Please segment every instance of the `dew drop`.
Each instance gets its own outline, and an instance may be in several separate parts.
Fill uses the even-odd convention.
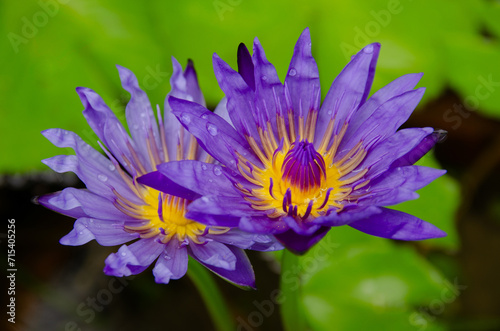
[[[167,260],[170,260],[171,258],[168,254],[164,254],[164,258]]]
[[[214,167],[213,171],[216,176],[220,176],[222,172],[222,171],[221,167],[217,166],[215,167]]]
[[[369,45],[367,46],[363,49],[364,53],[369,54],[373,53],[373,47],[374,49],[373,45]]]
[[[207,119],[208,116],[205,114],[204,114],[200,117],[203,119]]]
[[[105,182],[109,179],[108,178],[106,175],[100,174],[99,173],[98,178],[99,180],[103,182]]]
[[[108,167],[108,168],[110,171],[114,171],[116,169],[114,165],[112,164],[111,163]]]
[[[208,197],[204,196],[200,199],[204,202],[209,202],[209,201]]]
[[[212,183],[214,181],[211,179],[209,179],[209,182]]]
[[[333,114],[332,113],[332,110],[330,110],[326,113],[329,115]]]
[[[126,253],[125,252],[121,252],[121,256],[126,256]]]
[[[292,77],[296,75],[297,73],[296,69],[295,68],[291,68],[289,72],[289,76],[293,76]]]
[[[207,168],[208,167],[204,164],[201,165],[202,170],[206,170]]]
[[[266,77],[265,75],[261,77],[263,81],[267,81],[267,75]]]
[[[181,117],[181,122],[187,125],[188,124],[191,122],[191,119],[189,115],[187,114],[182,114]]]
[[[208,123],[207,126],[207,130],[212,136],[216,136],[218,134],[218,130],[216,126],[210,123]]]

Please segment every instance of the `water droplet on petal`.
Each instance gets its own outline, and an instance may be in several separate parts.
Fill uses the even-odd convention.
[[[108,167],[108,169],[111,171],[113,171],[117,168],[112,164],[111,163]]]
[[[125,252],[121,252],[121,256],[126,256],[126,253]]]
[[[209,179],[209,182],[212,183],[214,181],[211,179]]]
[[[374,49],[373,45],[369,45],[367,46],[363,49],[364,53],[370,54],[373,53],[373,49]]]
[[[267,81],[267,76],[263,75],[265,76],[262,76],[262,80],[264,81]]]
[[[168,254],[164,254],[164,258],[167,260],[170,260],[171,258]]]
[[[206,170],[207,168],[208,167],[204,164],[201,165],[202,170]]]
[[[181,117],[181,122],[187,125],[188,124],[191,122],[191,119],[189,115],[187,114],[182,114]]]
[[[99,180],[103,182],[105,182],[109,179],[108,178],[106,175],[100,174],[99,173],[98,178]]]
[[[292,77],[296,75],[297,73],[296,69],[295,68],[291,68],[289,72],[289,76],[293,76]]]
[[[221,167],[217,166],[215,167],[214,167],[213,171],[216,176],[220,176],[222,172],[222,171]]]
[[[218,134],[218,130],[216,126],[210,123],[208,123],[207,126],[207,130],[212,136],[216,136]]]
[[[207,119],[208,116],[205,114],[204,114],[200,117],[203,119]]]

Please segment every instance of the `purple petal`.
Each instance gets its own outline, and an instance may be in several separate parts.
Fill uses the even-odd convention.
[[[59,213],[73,218],[77,218],[84,217],[88,216],[84,211],[79,204],[76,204],[68,206],[65,202],[66,198],[61,196],[64,192],[60,191],[41,196],[36,198],[35,202],[47,208]],[[59,200],[64,200],[61,204]]]
[[[335,79],[330,88],[321,107],[319,114],[315,141],[320,141],[330,120],[335,118],[335,129],[334,134],[338,133],[344,124],[365,101],[369,93],[375,72],[375,68],[380,48],[380,44],[374,43],[367,46],[357,53],[342,71]]]
[[[244,135],[253,137],[260,146],[260,141],[255,118],[257,113],[254,107],[254,92],[247,84],[239,73],[235,71],[215,54],[214,53],[213,60],[214,71],[219,85],[224,92],[227,98],[227,109],[233,125],[237,131]]]
[[[136,180],[141,184],[146,185],[161,192],[168,194],[174,195],[181,198],[189,200],[199,199],[200,195],[184,187],[177,184],[164,175],[159,171],[154,171],[140,177]]]
[[[178,118],[187,130],[197,138],[200,145],[211,155],[217,160],[231,169],[237,172],[236,161],[236,153],[243,155],[251,162],[257,165],[261,165],[260,161],[254,156],[252,151],[246,140],[229,124],[220,117],[199,105],[195,103],[171,97],[169,101],[174,113]]]
[[[389,100],[377,108],[377,110],[360,126],[358,130],[349,137],[346,135],[340,144],[338,157],[342,157],[355,146],[358,142],[363,141],[368,144],[375,139],[381,141],[395,133],[398,128],[407,120],[423,96],[425,88],[420,88],[402,94]]]
[[[267,124],[269,121],[274,135],[278,140],[278,135],[276,121],[276,114],[279,113],[284,116],[286,109],[283,86],[280,81],[275,68],[267,59],[264,51],[258,39],[255,37],[254,46],[253,61],[255,68],[255,95],[254,100],[258,115],[257,121],[261,128],[267,131]]]
[[[182,137],[183,146],[189,146],[190,135],[186,132],[173,113],[168,101],[170,96],[186,100],[192,101],[195,99],[187,93],[187,82],[183,72],[182,67],[176,59],[172,57],[173,72],[170,79],[171,91],[168,93],[164,103],[164,116],[163,123],[168,154],[168,161],[177,160],[177,149]],[[184,159],[187,148],[184,148],[182,155],[182,159]]]
[[[188,267],[188,252],[186,246],[181,246],[177,240],[170,240],[170,242],[166,245],[164,253],[160,255],[153,270],[153,274],[157,283],[161,283],[168,284],[171,279],[179,279],[186,274]]]
[[[393,205],[408,200],[417,198],[419,196],[413,191],[423,188],[437,178],[445,174],[445,170],[436,169],[422,166],[406,166],[391,169],[371,182],[368,196],[360,199],[359,204],[362,205],[368,204],[382,206]]]
[[[245,288],[251,288],[255,289],[255,277],[252,266],[248,258],[243,250],[233,246],[228,246],[228,248],[236,258],[236,262],[234,270],[229,270],[212,266],[213,265],[206,264],[200,261],[199,262],[206,267],[224,279],[236,285],[241,286]]]
[[[223,168],[219,165],[210,164],[198,161],[186,160],[187,161],[168,162],[158,166],[158,171],[171,180],[183,186],[183,187],[200,195],[212,195],[216,194],[233,195],[237,195],[236,191],[232,183],[224,174]]]
[[[128,146],[135,150],[135,145],[128,135],[122,124],[100,97],[100,96],[90,89],[81,87],[77,87],[77,91],[85,108],[83,114],[89,125],[99,138],[126,170],[133,176],[137,173],[137,169],[139,169],[139,165],[135,162]],[[133,163],[131,164],[125,161],[126,159]]]
[[[278,234],[275,234],[275,237],[288,249],[294,253],[301,255],[305,253],[314,245],[325,236],[330,229],[330,227],[320,227],[316,232],[310,235],[304,236],[296,233],[295,231],[291,230]]]
[[[428,152],[430,151],[435,144],[442,141],[446,136],[447,132],[439,129],[434,131],[431,135],[426,136],[420,143],[409,152],[405,155],[396,160],[391,164],[391,168],[402,167],[402,166],[411,165],[418,161],[422,157]]]
[[[255,91],[255,87],[254,66],[250,54],[246,46],[241,42],[238,48],[237,55],[238,72],[241,76],[247,85]]]
[[[241,230],[254,233],[265,234],[275,234],[284,232],[290,228],[283,219],[275,218],[270,218],[265,215],[255,215],[242,217],[241,218],[238,225]]]
[[[359,220],[364,219],[381,212],[380,209],[374,206],[365,206],[357,207],[354,208],[346,209],[338,213],[333,211],[327,216],[322,216],[317,218],[313,221],[315,224],[332,227],[345,225]]]
[[[129,70],[123,67],[117,65],[117,67],[123,88],[131,94],[131,98],[126,107],[126,117],[129,129],[133,139],[137,147],[136,152],[142,159],[142,163],[147,172],[154,170],[154,166],[149,162],[149,151],[153,146],[148,147],[148,140],[153,141],[156,146],[157,150],[161,150],[161,146],[159,138],[158,126],[149,100],[147,95],[139,86],[136,76]]]
[[[89,218],[78,218],[74,224],[74,229],[60,240],[60,244],[73,246],[82,245],[94,239],[102,246],[112,246],[122,244],[140,237],[137,233],[130,233],[125,231],[123,222],[104,220]]]
[[[381,208],[382,213],[373,215],[366,219],[354,222],[349,224],[353,228],[371,235],[385,238],[401,240],[421,240],[433,238],[437,238],[446,236],[446,233],[435,226],[420,219],[414,216],[398,211],[385,208]]]
[[[222,118],[227,122],[230,124],[231,124],[231,120],[228,113],[227,106],[227,98],[225,97],[223,98],[222,98],[218,105],[216,107],[214,111],[214,113]],[[198,160],[202,161],[204,160],[200,159]]]
[[[139,203],[141,202],[133,192],[132,192],[118,173],[115,166],[110,160],[86,143],[74,133],[60,129],[50,129],[42,132],[43,135],[56,146],[62,148],[72,148],[76,153],[76,155],[60,155],[41,161],[57,172],[61,173],[70,171],[75,173],[85,184],[90,191],[113,200],[116,196],[112,188],[133,203]]]
[[[319,75],[317,65],[311,53],[311,40],[309,30],[307,27],[302,33],[295,46],[293,54],[285,81],[285,85],[288,90],[295,116],[307,116],[308,111],[312,109],[318,110],[320,101],[320,86]]]
[[[85,189],[77,189],[69,187],[60,192],[51,195],[39,202],[48,208],[53,209],[64,214],[67,212],[70,217],[72,212],[76,215],[80,215],[82,211],[88,217],[106,220],[124,220],[137,221],[136,219],[124,214],[115,207],[112,202]]]
[[[225,244],[214,241],[208,241],[203,244],[190,243],[189,248],[192,252],[194,257],[199,261],[207,265],[210,265],[219,268],[230,270],[235,270],[236,262],[237,258],[232,252]]]
[[[400,130],[391,136],[375,145],[368,153],[364,161],[359,165],[359,169],[369,168],[369,170],[365,176],[367,178],[374,178],[389,168],[393,162],[406,154],[413,149],[426,137],[433,134],[433,128],[409,128]]]
[[[203,224],[215,226],[230,227],[237,227],[240,221],[241,217],[239,216],[234,216],[225,214],[221,215],[208,214],[200,212],[188,211],[185,216],[187,218]]]
[[[258,234],[251,233],[242,231],[238,228],[234,228],[223,234],[207,234],[205,237],[228,245],[232,245],[244,249],[263,251],[273,251],[283,249],[283,247],[277,242],[273,236]]]
[[[199,85],[197,75],[194,66],[193,62],[190,58],[183,74],[186,80],[186,91],[188,95],[192,97],[193,101],[203,106],[206,106],[205,100],[202,92]]]
[[[189,212],[213,214],[214,215],[225,215],[242,217],[249,215],[257,215],[262,214],[262,211],[255,210],[251,207],[249,202],[245,201],[242,197],[208,195],[210,196],[204,196],[192,202],[188,207]]]
[[[284,217],[283,219],[286,223],[293,231],[302,236],[307,236],[311,235],[317,231],[320,227],[319,225],[309,223],[299,222],[294,219],[296,218],[290,217]]]
[[[351,135],[357,131],[364,123],[377,109],[382,104],[395,97],[411,90],[415,87],[423,75],[421,72],[417,74],[408,74],[400,77],[393,81],[376,92],[355,112],[349,121],[349,125],[345,135],[346,140],[350,139]]]
[[[164,244],[158,243],[154,237],[149,239],[141,239],[128,246],[124,245],[120,247],[117,253],[112,253],[106,258],[105,263],[104,273],[111,276],[116,276],[120,277],[124,276],[128,276],[142,272],[157,258],[164,249]]]

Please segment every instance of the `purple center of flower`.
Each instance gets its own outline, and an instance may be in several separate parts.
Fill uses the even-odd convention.
[[[307,139],[293,143],[290,149],[286,155],[281,169],[282,173],[282,179],[287,182],[292,186],[297,187],[304,191],[308,191],[311,189],[320,187],[322,179],[326,178],[326,171],[325,162],[321,154],[316,151],[312,143],[308,143]]]

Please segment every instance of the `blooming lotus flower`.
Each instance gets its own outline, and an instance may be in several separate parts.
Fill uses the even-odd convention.
[[[202,164],[190,162],[171,163],[161,168],[161,172],[170,180],[202,196],[189,205],[187,216],[201,223],[213,226],[234,227],[255,233],[272,234],[289,249],[297,253],[303,253],[322,238],[332,227],[345,225],[374,236],[403,240],[419,240],[445,236],[444,232],[432,225],[411,215],[384,207],[419,197],[416,191],[446,172],[442,170],[412,165],[420,158],[443,136],[443,132],[428,127],[397,130],[408,118],[421,99],[425,88],[413,89],[423,74],[408,74],[397,79],[381,89],[368,98],[381,45],[376,43],[368,45],[355,55],[334,81],[322,103],[318,70],[312,54],[309,32],[306,28],[297,42],[284,84],[279,80],[275,68],[266,58],[261,44],[255,39],[252,57],[243,44],[238,51],[238,73],[215,54],[213,60],[216,77],[227,98],[227,113],[213,114],[199,104],[173,96],[168,99],[173,112],[213,158],[222,164],[223,177],[206,170]],[[208,180],[225,182],[207,192],[203,187]]]
[[[163,121],[158,105],[156,119],[145,92],[140,89],[136,77],[127,69],[117,66],[123,87],[132,95],[126,109],[126,117],[131,137],[114,114],[93,90],[86,88],[76,88],[85,108],[83,113],[89,124],[100,139],[100,144],[107,157],[92,148],[74,133],[60,129],[44,130],[43,135],[58,147],[71,147],[77,155],[60,155],[42,161],[57,172],[73,171],[85,183],[86,189],[67,188],[62,191],[40,197],[38,202],[48,208],[77,219],[71,232],[62,238],[60,242],[65,245],[82,245],[93,239],[103,246],[117,245],[132,241],[130,245],[124,245],[106,259],[104,273],[115,276],[126,276],[142,272],[156,260],[153,272],[156,282],[167,283],[172,279],[178,279],[186,273],[190,256],[220,276],[238,285],[254,287],[254,276],[252,267],[243,249],[271,250],[281,248],[272,237],[245,233],[238,229],[205,225],[187,218],[185,212],[190,200],[161,192],[138,182],[137,178],[154,172],[159,164],[173,160],[206,160],[207,156],[193,137],[182,128],[166,103]],[[169,95],[205,105],[204,99],[198,85],[196,74],[190,61],[184,73],[179,63],[173,58],[172,90]]]

